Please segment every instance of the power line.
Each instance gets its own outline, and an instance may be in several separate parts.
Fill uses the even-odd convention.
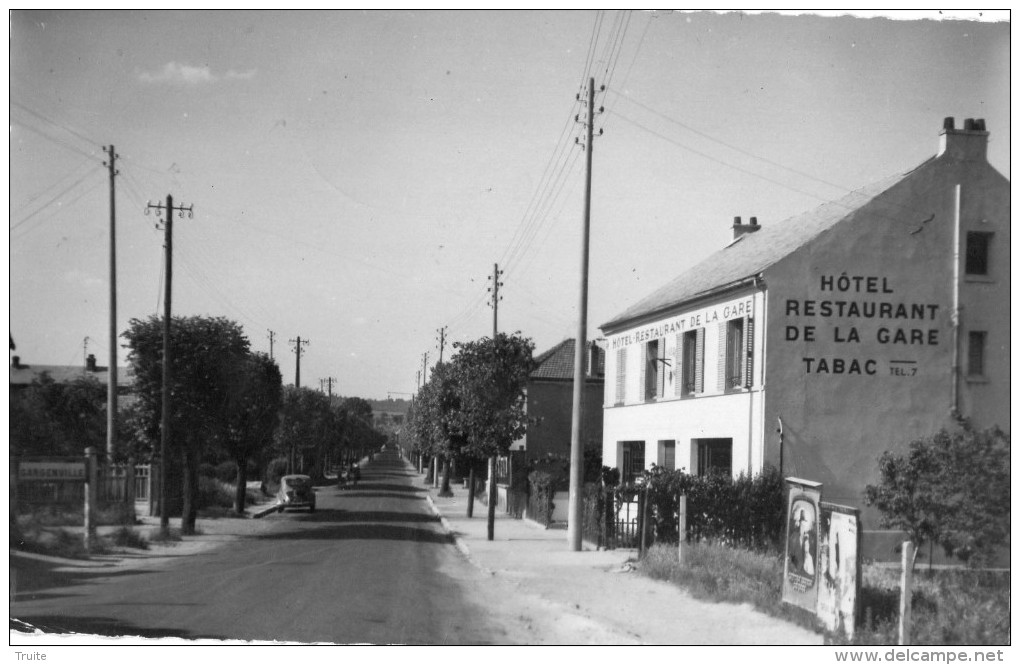
[[[13,232],[19,228],[24,224],[45,210],[52,204],[80,184],[90,176],[103,168],[102,165],[97,163],[94,169],[85,174],[69,186],[50,199],[44,204],[18,221],[13,225],[9,227],[9,231]],[[68,201],[65,205],[69,206],[74,203],[82,197],[95,189],[95,187],[103,183],[97,183],[82,192],[76,197]],[[21,232],[18,237],[23,237],[28,230]],[[49,217],[39,221],[41,222],[53,218]]]
[[[17,101],[12,99],[9,103],[48,123],[65,131],[82,140],[94,147],[101,147],[101,142],[95,140],[85,135],[65,124],[59,123],[48,118],[40,113]]]

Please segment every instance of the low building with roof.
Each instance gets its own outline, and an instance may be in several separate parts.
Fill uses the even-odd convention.
[[[9,368],[9,386],[11,391],[22,390],[41,380],[45,375],[57,383],[69,383],[81,378],[91,378],[106,386],[110,380],[110,367],[98,365],[94,354],[89,354],[84,365],[57,365],[25,364],[18,355],[12,356]],[[135,377],[131,365],[118,367],[116,380],[117,384],[118,407],[122,408],[130,405],[136,398],[133,393]]]
[[[803,214],[775,224],[735,221],[733,242],[601,326],[607,341],[603,460],[630,478],[652,464],[702,474],[717,470],[730,474],[755,473],[770,463],[784,474],[822,483],[825,500],[863,508],[863,488],[878,481],[877,459],[884,450],[904,451],[911,440],[926,437],[964,417],[981,427],[996,425],[1009,432],[1009,332],[1010,184],[986,160],[988,134],[981,120],[968,120],[961,130],[947,117],[936,155],[907,173],[888,178]],[[865,512],[864,528],[877,528],[876,515]]]

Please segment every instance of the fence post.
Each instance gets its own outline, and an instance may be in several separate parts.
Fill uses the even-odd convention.
[[[86,465],[86,485],[84,511],[84,542],[86,551],[90,553],[94,549],[96,533],[94,520],[97,501],[98,479],[98,461],[96,448],[90,446],[85,449]]]
[[[133,455],[130,455],[127,460],[127,466],[125,470],[125,503],[133,509],[136,497],[135,478],[136,480],[135,460]]]
[[[900,611],[898,642],[901,646],[910,645],[912,585],[912,573],[914,557],[914,542],[905,541],[902,547],[902,561],[901,584]]]
[[[638,525],[639,533],[638,537],[639,543],[639,558],[643,558],[645,554],[645,536],[647,519],[648,503],[647,493],[644,488],[639,488],[638,493]]]
[[[678,563],[684,564],[684,553],[686,536],[687,518],[687,499],[686,495],[678,495]]]
[[[151,460],[149,466],[148,489],[148,505],[149,509],[148,513],[151,518],[160,514],[159,509],[160,488],[158,484],[161,477],[160,465],[155,460]]]

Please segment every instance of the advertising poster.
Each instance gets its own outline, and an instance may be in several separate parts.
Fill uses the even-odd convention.
[[[796,478],[787,478],[788,493],[787,530],[783,586],[783,601],[796,605],[812,613],[816,612],[818,593],[818,558],[821,484]]]
[[[829,631],[852,637],[854,633],[859,580],[859,564],[858,547],[860,530],[859,513],[855,508],[822,502],[821,508],[819,559],[819,584],[817,608],[818,617]]]

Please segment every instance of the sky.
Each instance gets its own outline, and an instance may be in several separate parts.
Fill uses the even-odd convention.
[[[522,332],[541,352],[577,334],[585,181],[583,98],[589,77],[596,85],[592,183],[588,339],[600,337],[598,326],[727,244],[735,215],[772,224],[887,176],[908,171],[936,153],[943,117],[986,119],[990,164],[1010,178],[1009,13],[891,14],[886,17],[617,11],[400,11],[14,11],[10,16],[9,328],[22,363],[72,365],[95,353],[100,366],[109,363],[110,261],[110,188],[104,145],[116,148],[117,330],[123,332],[131,319],[163,315],[163,235],[147,203],[192,206],[193,217],[174,218],[173,315],[223,316],[241,324],[255,351],[273,352],[287,384],[295,383],[297,337],[302,339],[301,386],[316,388],[332,377],[334,395],[409,398],[423,368],[438,361],[441,328],[448,360],[453,344],[493,334],[488,288],[496,263],[502,271],[496,324],[501,332]]]

